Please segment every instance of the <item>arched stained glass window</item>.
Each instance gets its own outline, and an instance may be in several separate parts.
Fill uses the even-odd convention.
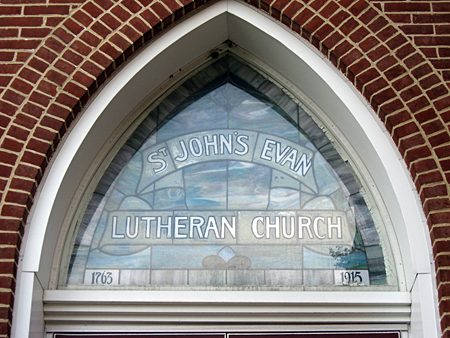
[[[81,216],[74,223],[74,240],[59,280],[60,288],[113,287],[130,287],[202,289],[309,289],[337,287],[396,286],[396,279],[389,246],[380,239],[382,221],[356,173],[337,151],[324,128],[319,127],[304,104],[253,68],[228,54],[199,70],[143,113],[140,123],[112,160],[88,199]]]

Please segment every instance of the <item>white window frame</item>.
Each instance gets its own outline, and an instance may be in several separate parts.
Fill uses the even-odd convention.
[[[418,196],[403,160],[390,136],[369,105],[353,86],[329,61],[293,32],[254,8],[233,0],[222,0],[206,8],[167,31],[126,64],[97,94],[69,132],[54,157],[39,188],[29,219],[21,251],[11,337],[43,337],[45,332],[70,331],[168,331],[176,329],[183,331],[297,331],[314,329],[309,323],[317,323],[324,330],[382,330],[389,329],[402,331],[402,337],[440,337],[439,318],[430,239]],[[112,147],[110,143],[125,131],[123,121],[136,119],[147,103],[149,93],[156,97],[173,83],[172,76],[179,78],[188,71],[187,64],[204,62],[205,56],[226,40],[231,40],[243,49],[246,58],[252,59],[254,55],[273,71],[272,76],[281,75],[280,80],[292,91],[304,94],[308,104],[325,113],[324,122],[336,133],[341,133],[360,157],[356,164],[377,188],[386,208],[380,211],[394,224],[385,230],[394,252],[399,278],[399,291],[311,292],[224,292],[176,291],[106,291],[56,290],[54,283],[58,270],[53,263],[53,258],[61,254],[68,227],[63,227],[75,213],[76,204],[96,170],[91,164],[106,156]]]

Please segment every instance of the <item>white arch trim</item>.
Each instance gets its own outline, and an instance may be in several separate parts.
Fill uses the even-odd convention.
[[[39,189],[28,224],[21,252],[12,333],[12,337],[43,337],[43,300],[61,313],[66,300],[76,303],[81,300],[68,291],[48,290],[54,252],[58,244],[58,236],[70,205],[80,187],[85,186],[84,174],[119,126],[139,104],[130,107],[129,102],[142,102],[147,95],[155,90],[175,72],[227,40],[232,41],[274,69],[307,95],[312,104],[328,114],[326,118],[344,135],[360,157],[381,194],[394,227],[402,259],[397,268],[403,264],[400,292],[379,293],[355,296],[345,292],[345,297],[334,295],[340,304],[356,303],[355,316],[359,305],[370,315],[367,305],[383,304],[385,313],[394,316],[387,308],[396,304],[403,307],[395,323],[410,324],[410,337],[439,337],[436,292],[429,239],[426,225],[417,194],[401,157],[387,132],[370,107],[349,82],[327,60],[291,31],[253,8],[232,0],[223,0],[206,8],[172,28],[128,62],[118,74],[108,82],[75,124],[56,154]],[[301,301],[295,294],[274,296],[286,304],[294,303],[300,306],[325,303],[334,308],[330,301],[324,301],[330,294],[317,292],[313,294],[302,293]],[[247,297],[264,297],[279,305],[272,295],[256,293],[244,297],[227,292],[225,296],[218,293],[210,299],[217,301],[228,299],[251,301]],[[153,293],[149,299],[148,293],[135,298],[148,302],[172,299],[168,293]],[[109,295],[85,293],[100,303],[108,301]],[[183,296],[186,302],[196,303],[194,293]],[[133,298],[129,292],[123,292],[116,297],[123,300]],[[407,310],[412,303],[411,322]],[[50,323],[52,310],[47,310]],[[368,317],[360,322],[368,322]]]

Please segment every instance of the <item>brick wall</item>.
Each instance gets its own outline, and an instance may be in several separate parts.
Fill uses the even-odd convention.
[[[68,127],[102,83],[134,52],[180,18],[204,6],[206,0],[71,0],[0,0],[0,288],[0,337],[9,337],[18,252],[33,197],[51,157]],[[450,162],[450,1],[330,0],[248,0],[250,4],[283,23],[308,40],[341,70],[370,103],[386,126],[406,162],[419,193],[427,219],[436,262],[436,272],[443,337],[450,337],[450,203],[449,196]]]

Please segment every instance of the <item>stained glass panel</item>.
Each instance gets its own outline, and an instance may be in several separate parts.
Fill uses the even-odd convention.
[[[356,174],[341,157],[323,131],[304,110],[303,106],[253,69],[229,55],[207,66],[182,84],[151,110],[114,158],[98,184],[76,229],[77,234],[65,277],[60,280],[60,287],[144,287],[227,288],[243,287],[304,289],[310,287],[387,285],[384,253],[373,217]]]

